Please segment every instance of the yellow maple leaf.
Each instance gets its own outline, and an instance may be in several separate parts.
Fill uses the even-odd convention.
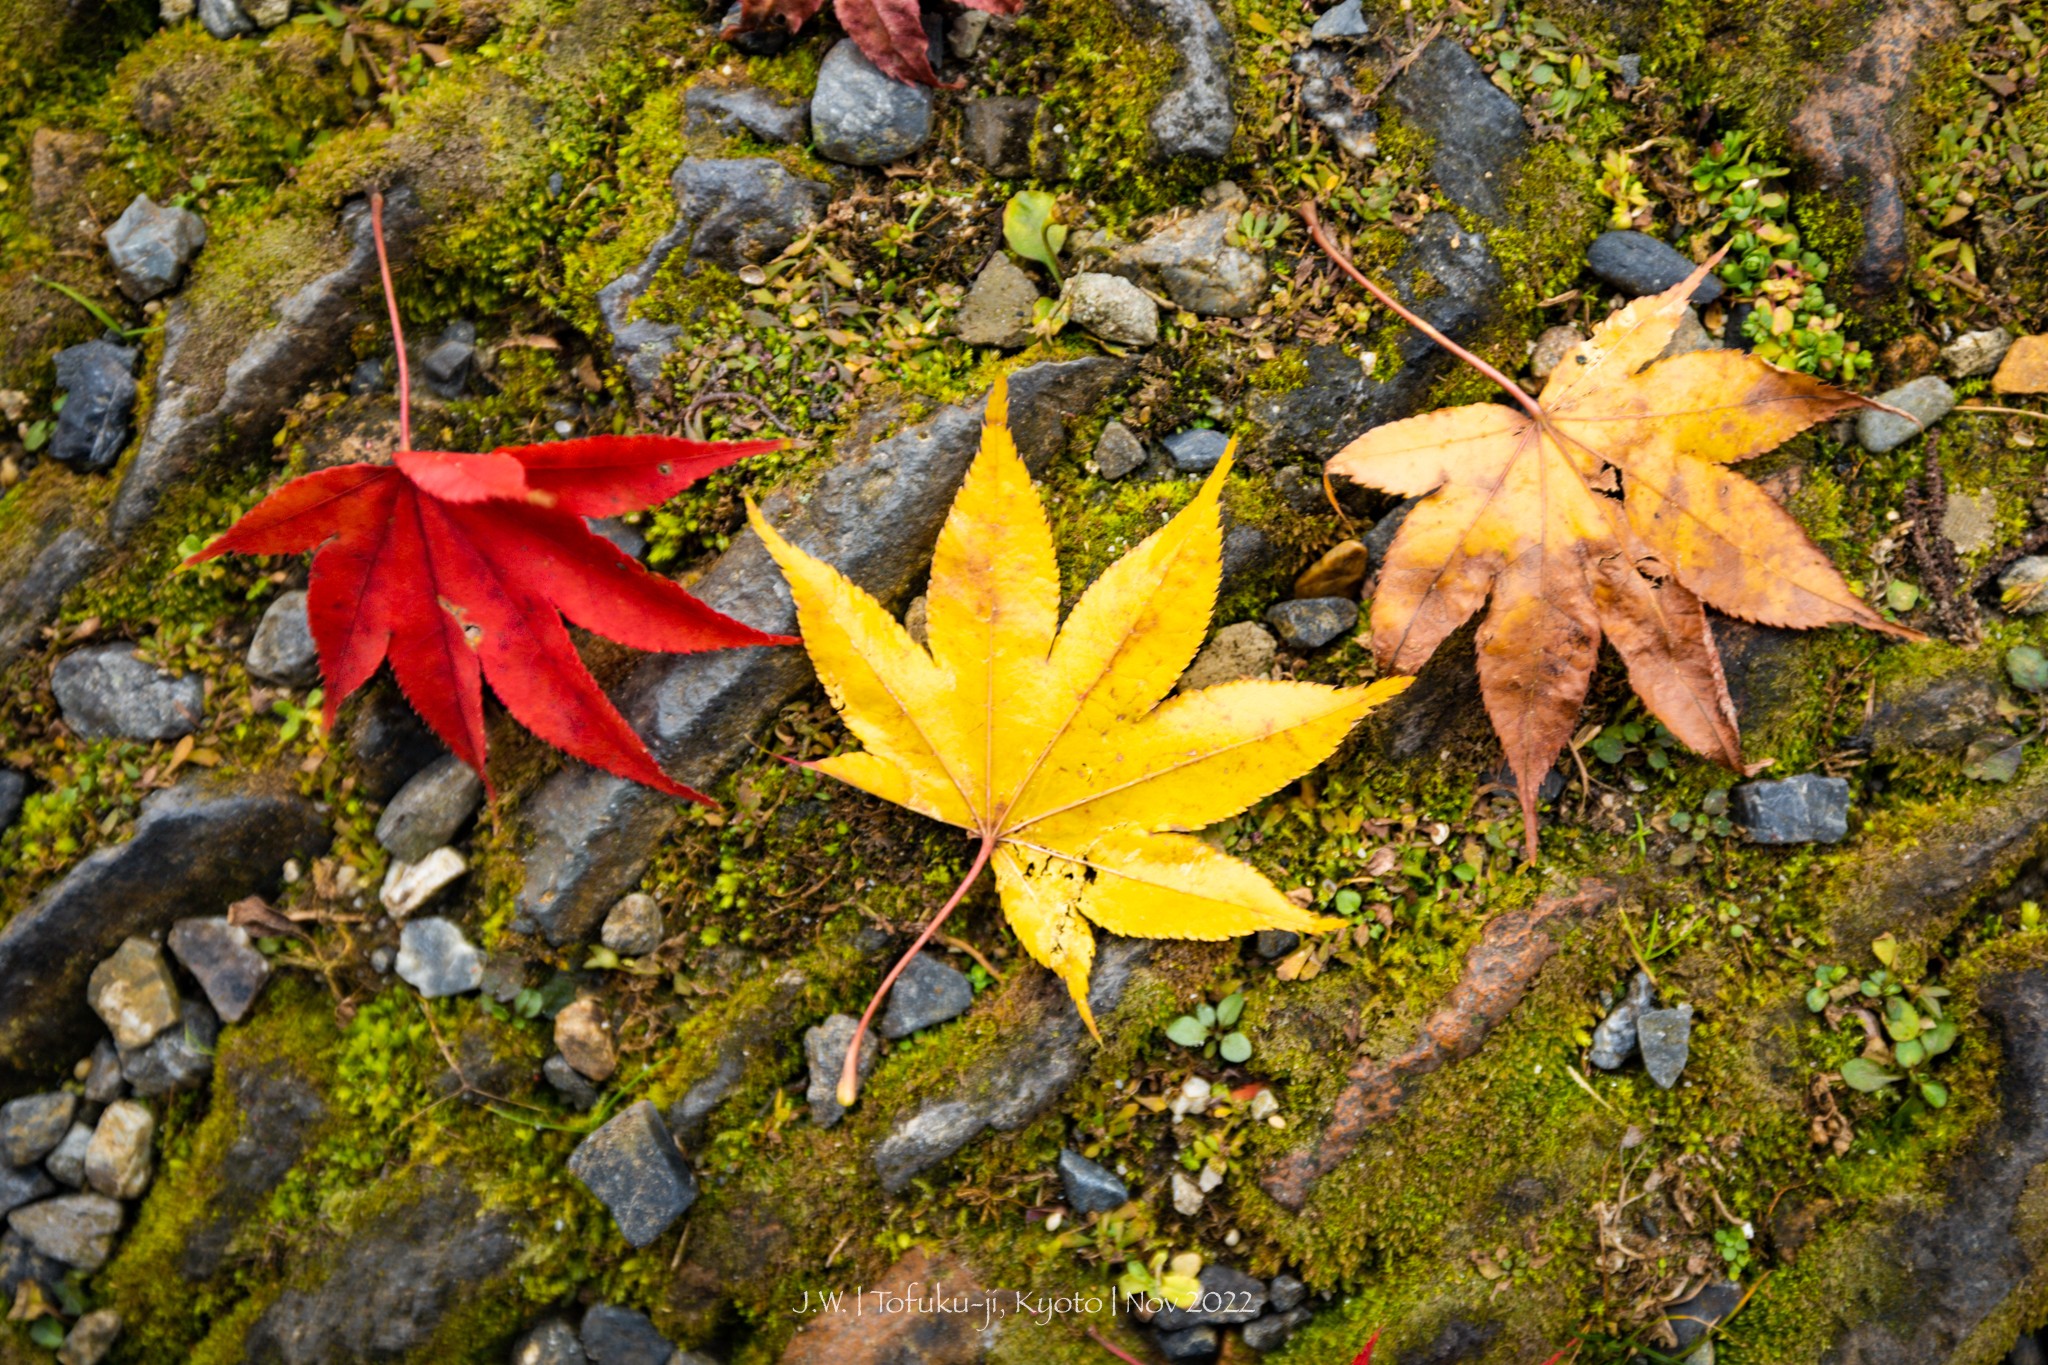
[[[1030,956],[1062,977],[1091,1032],[1088,982],[1095,946],[1091,924],[1121,935],[1218,940],[1270,928],[1313,931],[1341,924],[1294,905],[1260,873],[1191,833],[1237,813],[1324,761],[1365,713],[1409,684],[1405,677],[1347,689],[1297,682],[1242,681],[1168,697],[1205,637],[1221,575],[1220,493],[1232,458],[1228,452],[1185,509],[1104,573],[1059,623],[1059,581],[1050,526],[1007,426],[1007,387],[999,380],[988,402],[980,449],[937,540],[928,592],[928,651],[864,590],[785,539],[750,505],[750,521],[786,574],[806,647],[833,703],[864,748],[813,765],[854,787],[971,832],[981,841],[969,874],[903,960],[914,957],[986,865],[993,864],[1005,915]],[[841,1086],[841,1102],[851,1103],[855,1039]],[[869,1018],[904,964],[898,962],[866,1011]]]

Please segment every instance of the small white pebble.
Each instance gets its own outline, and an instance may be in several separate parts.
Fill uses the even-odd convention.
[[[1235,1248],[1239,1243],[1241,1239],[1239,1231],[1233,1228],[1227,1232],[1224,1238],[1224,1242],[1227,1247]]]
[[[1056,1211],[1048,1217],[1045,1224],[1047,1232],[1057,1232],[1064,1222],[1064,1215]]]
[[[288,859],[282,868],[282,879],[285,884],[294,884],[298,882],[303,874],[300,866],[296,859]]]
[[[1266,1121],[1269,1126],[1277,1130],[1283,1130],[1287,1127],[1286,1120],[1281,1116],[1277,1114],[1268,1117]]]
[[[574,429],[572,423],[566,420],[558,420],[554,425],[554,431],[559,436],[568,437]]]

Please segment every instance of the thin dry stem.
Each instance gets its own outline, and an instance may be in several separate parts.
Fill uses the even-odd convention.
[[[1087,1329],[1087,1335],[1105,1350],[1129,1365],[1144,1365],[1144,1363],[1109,1341],[1092,1326]]]
[[[383,194],[375,191],[371,197],[371,213],[373,234],[380,270],[382,286],[394,339],[398,376],[399,420],[400,430],[399,449],[411,451],[409,366],[383,228]]]
[[[987,865],[995,847],[995,836],[985,835],[969,870],[946,902],[887,974],[875,992],[864,1012],[849,1045],[838,1084],[836,1097],[839,1104],[849,1107],[856,1103],[859,1087],[858,1062],[865,1037],[876,1011],[908,964],[934,937]]]

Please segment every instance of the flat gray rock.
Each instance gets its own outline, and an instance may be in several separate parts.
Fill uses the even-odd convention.
[[[1505,215],[1509,187],[1530,138],[1515,100],[1493,84],[1482,68],[1456,38],[1441,37],[1430,43],[1388,90],[1388,97],[1408,122],[1434,140],[1430,173],[1449,200],[1461,207],[1496,221]]]
[[[569,1158],[568,1167],[610,1211],[623,1237],[634,1247],[648,1246],[674,1224],[696,1202],[698,1190],[689,1161],[676,1146],[653,1103],[643,1100],[628,1107],[582,1141]]]
[[[180,919],[167,937],[167,947],[199,984],[221,1019],[230,1024],[242,1021],[270,976],[270,962],[257,950],[246,931],[223,917]]]
[[[1317,18],[1310,31],[1310,37],[1316,41],[1343,39],[1361,39],[1370,36],[1370,25],[1363,13],[1361,0],[1343,0]]]
[[[78,1099],[75,1094],[59,1091],[21,1097],[0,1106],[0,1166],[29,1167],[42,1160],[60,1144],[72,1124],[77,1111]]]
[[[93,969],[87,984],[87,1001],[113,1034],[117,1048],[129,1049],[141,1048],[180,1019],[178,987],[160,948],[146,938],[130,937],[110,956]]]
[[[56,385],[67,397],[48,448],[49,457],[80,473],[100,473],[115,465],[130,439],[133,412],[139,389],[134,374],[138,351],[100,339],[63,349],[54,358]]]
[[[1592,1064],[1610,1072],[1623,1065],[1636,1050],[1638,1041],[1638,1021],[1641,1014],[1655,1006],[1654,986],[1647,974],[1637,971],[1625,996],[1594,1030],[1589,1055]]]
[[[58,661],[52,671],[52,688],[67,726],[83,739],[117,738],[147,741],[179,738],[196,730],[203,719],[204,681],[198,674],[175,675],[141,659],[131,645],[118,643],[75,649]]]
[[[1231,84],[1235,45],[1212,7],[1203,0],[1140,0],[1139,8],[1156,21],[1180,58],[1174,80],[1147,120],[1162,159],[1186,156],[1218,161],[1228,155],[1237,126]]]
[[[1879,395],[1876,400],[1909,414],[1905,417],[1875,409],[1865,409],[1857,417],[1857,437],[1859,444],[1873,453],[1886,453],[1917,437],[1948,414],[1955,406],[1957,397],[1952,388],[1938,376],[1927,375]]]
[[[764,141],[787,144],[802,143],[808,135],[810,101],[785,97],[751,84],[726,85],[700,82],[685,93],[686,126],[693,128],[710,126],[729,136],[745,131]]]
[[[922,148],[931,136],[933,98],[930,90],[893,79],[879,70],[849,37],[835,44],[821,64],[811,107],[813,142],[818,156],[852,166],[881,166],[905,157]]]
[[[257,678],[298,688],[310,687],[320,680],[317,648],[311,632],[305,590],[296,590],[281,595],[270,604],[260,621],[246,657],[247,670]]]
[[[1190,428],[1167,436],[1161,441],[1176,470],[1186,473],[1205,473],[1214,468],[1229,447],[1229,438],[1226,433],[1210,428]]]
[[[637,1311],[607,1304],[597,1304],[587,1310],[580,1329],[581,1346],[593,1365],[671,1365],[677,1350],[655,1327],[646,1315]]]
[[[0,1218],[18,1208],[55,1193],[57,1186],[40,1167],[14,1167],[0,1163]]]
[[[1632,296],[1656,295],[1680,283],[1692,273],[1696,264],[1667,243],[1636,230],[1608,230],[1593,242],[1587,253],[1587,267],[1604,282]],[[1692,292],[1691,303],[1700,307],[1719,298],[1724,291],[1723,283],[1711,271]]]
[[[804,1036],[804,1048],[809,1076],[806,1096],[813,1122],[820,1127],[834,1127],[847,1111],[837,1101],[837,1086],[858,1021],[854,1016],[834,1013],[818,1025],[807,1030]],[[872,1029],[863,1039],[856,1075],[862,1081],[871,1073],[880,1055],[880,1040]]]
[[[1062,1148],[1057,1163],[1068,1205],[1077,1213],[1113,1211],[1129,1201],[1130,1195],[1127,1185],[1107,1168],[1069,1149]]]
[[[1269,273],[1262,254],[1227,240],[1238,224],[1239,212],[1219,205],[1174,223],[1116,254],[1108,268],[1170,298],[1180,308],[1201,316],[1244,317],[1254,312],[1267,295]]]
[[[1754,781],[1740,784],[1730,792],[1734,822],[1746,828],[1750,841],[1763,844],[1834,843],[1846,837],[1850,789],[1846,779],[1808,773],[1773,781]]]
[[[1083,272],[1068,278],[1064,289],[1071,322],[1105,341],[1148,347],[1158,341],[1159,311],[1157,304],[1137,285],[1119,276],[1097,272]]]
[[[98,1194],[85,1193],[61,1196],[17,1209],[8,1215],[8,1224],[38,1253],[78,1269],[90,1271],[102,1267],[111,1254],[113,1239],[123,1223],[123,1211],[119,1202]]]
[[[440,758],[413,776],[387,805],[376,826],[376,837],[380,845],[400,862],[419,863],[436,849],[449,845],[480,807],[484,794],[483,782],[472,768],[451,753]]]
[[[1689,1042],[1693,1012],[1690,1004],[1681,1004],[1675,1008],[1647,1010],[1640,1013],[1637,1020],[1638,1042],[1646,1070],[1658,1087],[1669,1090],[1675,1086],[1689,1058]]]
[[[1293,600],[1277,603],[1266,612],[1266,621],[1289,649],[1307,651],[1323,647],[1355,628],[1359,617],[1358,604],[1348,597],[1322,597]]]
[[[1963,379],[1989,374],[1996,370],[2014,341],[2013,335],[2001,326],[1966,333],[1941,349],[1941,355],[1954,379]]]
[[[82,1188],[86,1182],[85,1161],[92,1142],[94,1130],[90,1124],[74,1121],[61,1142],[43,1160],[43,1170],[55,1180],[72,1189]]]
[[[1093,457],[1098,471],[1102,477],[1114,480],[1123,478],[1141,468],[1148,462],[1149,457],[1141,441],[1129,428],[1119,421],[1112,421],[1105,426],[1097,442]]]
[[[1034,309],[1042,295],[1035,281],[1004,252],[995,253],[977,276],[954,320],[954,332],[966,344],[1014,349],[1029,345],[1033,338]]]
[[[441,917],[425,917],[408,921],[401,930],[400,947],[394,966],[398,975],[427,999],[458,995],[479,988],[483,979],[482,957],[454,923]]]
[[[920,952],[907,966],[891,988],[887,1005],[876,1029],[884,1039],[897,1040],[959,1016],[972,1006],[975,994],[967,976],[926,952]]]
[[[123,1077],[134,1092],[146,1096],[158,1096],[198,1089],[206,1084],[212,1073],[219,1029],[218,1018],[204,1002],[187,998],[181,1004],[181,1020],[141,1049],[120,1052]]]
[[[147,195],[138,195],[103,235],[123,293],[135,303],[145,302],[175,290],[206,241],[207,234],[203,219],[186,208],[157,206]]]

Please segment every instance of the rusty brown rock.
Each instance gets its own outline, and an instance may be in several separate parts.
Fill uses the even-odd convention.
[[[1993,378],[1993,390],[2000,394],[2033,394],[2048,393],[2048,334],[2020,337],[2013,343]]]
[[[1357,599],[1368,569],[1370,557],[1367,547],[1358,540],[1348,539],[1335,545],[1297,578],[1292,589],[1296,600],[1331,597]]]
[[[617,1070],[617,1054],[608,1022],[599,1003],[593,998],[586,997],[575,1001],[560,1011],[554,1020],[554,1039],[556,1047],[574,1070],[589,1079],[600,1083],[609,1079]]]
[[[893,1267],[879,1285],[866,1289],[857,1305],[850,1293],[835,1312],[822,1312],[810,1319],[793,1337],[780,1359],[782,1365],[976,1365],[987,1358],[988,1342],[983,1333],[984,1305],[990,1297],[967,1266],[951,1258],[929,1259],[921,1249],[914,1249]]]
[[[1901,0],[1876,20],[1867,39],[1844,58],[1837,69],[1819,79],[1788,127],[1795,150],[1816,168],[1827,191],[1846,190],[1862,204],[1864,246],[1854,269],[1855,286],[1866,294],[1881,292],[1901,282],[1908,261],[1904,150],[1910,143],[1902,127],[1912,112],[1915,63],[1923,43],[1939,43],[1953,35],[1957,27],[1956,6],[1946,0]]]
[[[1363,1056],[1352,1068],[1326,1128],[1316,1140],[1277,1162],[1260,1181],[1274,1201],[1295,1212],[1303,1208],[1315,1183],[1337,1167],[1357,1147],[1366,1130],[1394,1116],[1405,1103],[1412,1083],[1448,1064],[1473,1055],[1526,994],[1558,946],[1546,929],[1555,921],[1577,919],[1612,902],[1617,894],[1613,886],[1588,878],[1571,891],[1544,895],[1531,909],[1504,914],[1491,921],[1468,954],[1461,978],[1421,1027],[1413,1044],[1388,1061]]]

